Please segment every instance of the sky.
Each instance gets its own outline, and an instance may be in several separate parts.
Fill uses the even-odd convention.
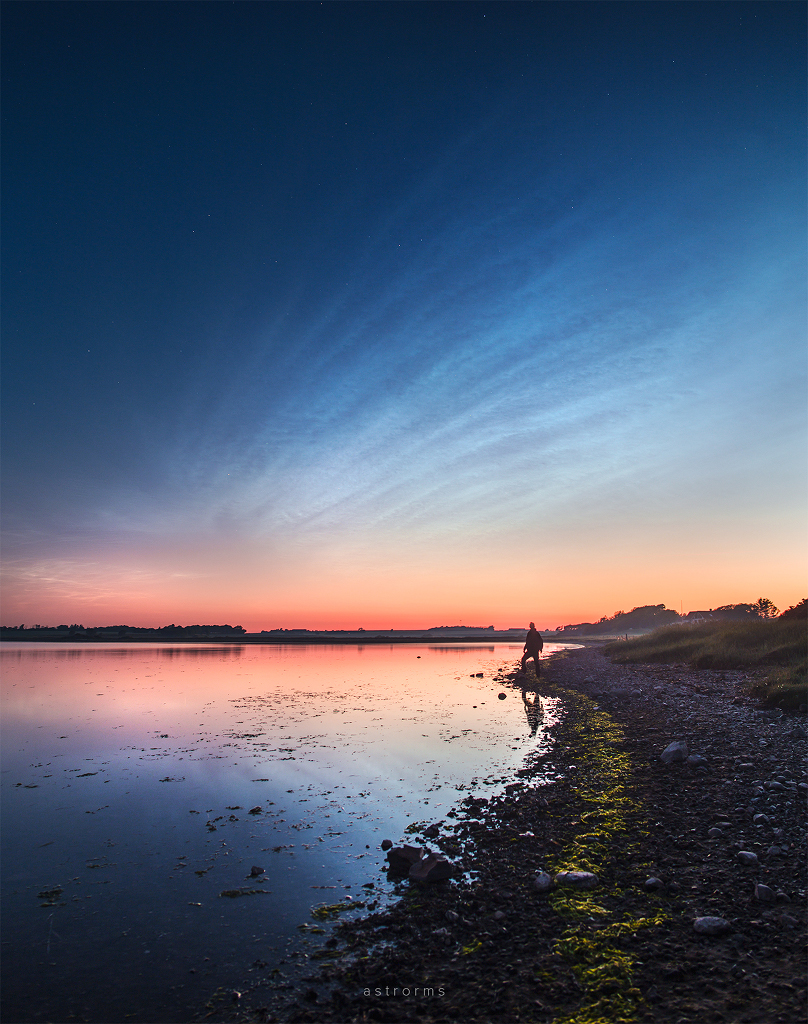
[[[732,3],[119,3],[4,3],[3,19],[2,622],[153,625],[227,622],[248,628],[401,628],[447,624],[554,627],[660,602],[683,612],[769,597],[782,610],[806,595],[808,491],[806,297],[806,7],[796,2]]]

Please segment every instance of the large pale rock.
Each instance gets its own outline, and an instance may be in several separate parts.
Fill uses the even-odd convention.
[[[686,740],[677,740],[669,744],[665,749],[660,756],[660,760],[666,764],[685,761],[688,756],[688,746]]]
[[[555,877],[555,881],[558,885],[580,889],[590,889],[594,888],[599,884],[597,876],[593,873],[584,871],[561,871]]]
[[[723,934],[731,928],[730,922],[725,919],[718,917],[705,916],[697,918],[694,922],[694,930],[697,934],[709,936],[713,936]]]

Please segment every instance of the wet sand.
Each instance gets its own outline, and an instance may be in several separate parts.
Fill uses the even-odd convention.
[[[745,697],[745,672],[691,670],[681,666],[615,666],[594,646],[554,656],[543,671],[540,692],[562,699],[567,713],[554,729],[556,742],[548,757],[521,776],[500,798],[466,800],[461,814],[442,820],[439,837],[422,843],[464,864],[465,876],[435,884],[404,883],[403,899],[389,910],[340,925],[313,962],[310,977],[285,993],[258,969],[251,971],[238,997],[224,992],[199,1019],[255,1021],[539,1021],[722,1022],[726,1024],[792,1024],[806,1019],[806,759],[805,716],[764,712]],[[544,895],[533,885],[536,871],[557,872],[581,868],[597,875],[597,888],[583,892],[557,886]],[[663,764],[659,755],[672,740],[684,739],[701,762]],[[698,935],[693,923],[703,916],[725,921],[719,935]],[[530,776],[555,772],[555,782],[537,786]],[[518,699],[521,679],[514,673],[510,683]]]

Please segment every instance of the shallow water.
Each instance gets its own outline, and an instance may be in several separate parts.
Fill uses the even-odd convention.
[[[256,960],[287,975],[305,958],[298,925],[312,922],[311,907],[343,901],[385,901],[393,893],[378,846],[383,837],[398,841],[414,822],[440,821],[468,793],[495,794],[530,753],[546,748],[545,720],[511,688],[504,690],[494,677],[519,659],[520,645],[227,646],[3,644],[2,787],[3,1019],[18,1021],[188,1021],[217,987],[238,985]],[[265,874],[250,878],[251,866],[265,868]]]

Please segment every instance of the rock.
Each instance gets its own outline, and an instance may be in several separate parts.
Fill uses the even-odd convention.
[[[440,854],[432,853],[425,857],[413,863],[409,870],[409,876],[412,880],[433,882],[449,878],[452,874],[452,866],[448,859]]]
[[[753,852],[747,851],[739,851],[737,855],[738,859],[743,865],[750,866],[758,865],[758,856]]]
[[[797,927],[799,923],[797,919],[790,915],[784,913],[779,916],[778,921],[783,927],[789,928],[793,928]]]
[[[762,883],[756,883],[754,892],[756,900],[757,899],[764,902],[773,902],[775,899],[775,892],[768,886]]]
[[[256,877],[264,874],[265,870],[264,868],[259,866],[253,865],[250,871],[250,877]]]
[[[451,910],[447,910],[445,916],[447,921],[451,923],[455,923],[459,920],[460,916],[457,912]]]
[[[502,700],[506,700],[506,695],[503,691],[498,694],[498,699]]]
[[[665,884],[663,880],[652,875],[651,877],[647,878],[644,884],[644,889],[647,891],[655,891],[664,888]]]
[[[779,856],[783,854],[783,851],[780,846],[774,845],[769,847],[767,851],[767,856]]]
[[[495,921],[500,921],[505,920],[506,916],[504,912],[498,909],[492,916]]]
[[[787,735],[793,739],[803,739],[808,738],[808,734],[803,727],[798,725],[793,728]]]
[[[769,823],[769,817],[764,813],[756,813],[753,818],[753,824],[757,826],[761,826]]]
[[[788,787],[779,782],[775,781],[771,781],[764,784],[765,788],[771,791],[782,791],[787,790]]]
[[[426,838],[437,838],[440,832],[440,824],[435,823],[424,829],[423,834]]]
[[[712,839],[723,838],[723,832],[721,828],[713,827],[708,830],[708,837]]]
[[[389,839],[384,839],[381,844],[382,851],[387,851],[393,848],[393,842]]]
[[[561,871],[555,877],[555,881],[557,885],[567,886],[579,889],[590,889],[595,887],[599,884],[597,876],[593,873],[584,871]]]
[[[694,920],[694,930],[697,934],[709,936],[714,936],[723,934],[731,928],[730,922],[723,918],[717,917],[706,916],[697,918]]]
[[[688,755],[688,748],[686,740],[677,740],[669,744],[662,753],[659,758],[663,763],[667,764],[684,761]]]
[[[540,893],[547,893],[553,888],[553,879],[549,874],[543,871],[539,871],[535,876],[532,883],[534,888]]]
[[[693,767],[704,766],[708,764],[707,758],[701,755],[691,754],[686,759],[686,763]]]
[[[391,848],[387,853],[387,859],[392,870],[402,873],[408,873],[411,867],[423,858],[423,851],[419,848],[407,845],[402,846]]]
[[[262,808],[259,804],[249,810],[249,813],[255,815],[262,813]]]

